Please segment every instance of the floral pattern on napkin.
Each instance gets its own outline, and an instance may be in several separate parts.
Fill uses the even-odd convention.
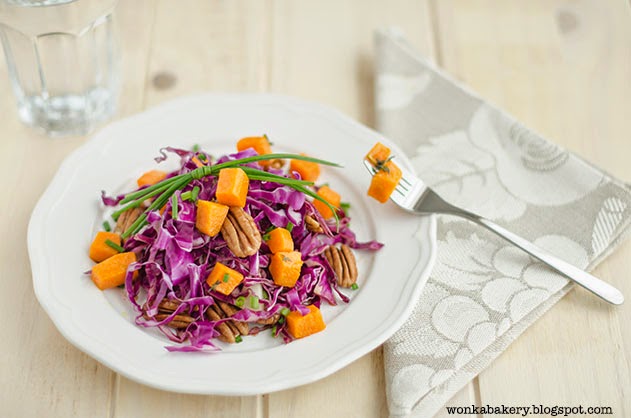
[[[577,266],[590,269],[611,252],[628,230],[631,199],[629,187],[525,127],[509,115],[487,103],[415,53],[401,36],[391,31],[377,33],[376,96],[378,129],[401,146],[411,159],[418,175],[448,201],[491,219]],[[570,289],[568,281],[518,249],[477,225],[458,218],[441,216],[438,221],[437,261],[421,297],[407,323],[385,344],[384,355],[388,403],[391,417],[427,417],[439,410],[445,402],[503,351],[510,343]]]

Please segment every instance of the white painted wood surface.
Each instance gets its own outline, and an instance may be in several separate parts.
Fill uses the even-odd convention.
[[[201,91],[270,91],[293,95],[331,105],[369,125],[373,125],[372,30],[392,24],[401,28],[414,46],[481,93],[539,131],[625,180],[631,179],[631,125],[631,12],[623,0],[604,2],[584,0],[344,0],[181,1],[121,0],[118,11],[122,42],[124,79],[119,118],[129,115],[171,98]],[[30,210],[65,156],[83,142],[85,138],[49,139],[19,124],[4,64],[0,64],[0,194],[0,227],[4,234],[0,246],[0,313],[5,318],[0,341],[0,415],[10,417],[238,417],[386,417],[382,350],[378,349],[324,380],[299,388],[257,397],[228,397],[181,395],[151,389],[118,376],[67,343],[38,305],[33,294],[25,237]],[[447,405],[496,404],[600,405],[614,407],[615,416],[631,416],[631,303],[614,310],[576,289],[531,328],[491,366],[450,401]],[[618,286],[631,298],[631,282],[626,277],[631,269],[631,242],[620,247],[595,273]]]

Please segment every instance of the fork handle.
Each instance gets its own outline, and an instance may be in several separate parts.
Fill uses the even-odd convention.
[[[495,223],[487,219],[469,212],[465,213],[458,214],[485,227],[523,250],[535,258],[543,262],[553,269],[605,300],[613,304],[618,305],[624,303],[624,296],[618,289],[569,263],[560,259],[549,252],[535,245],[529,241],[509,231]]]

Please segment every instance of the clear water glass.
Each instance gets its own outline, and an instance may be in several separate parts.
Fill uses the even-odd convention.
[[[0,38],[4,50],[10,81],[17,100],[19,116],[24,123],[54,136],[86,134],[115,113],[119,92],[119,53],[113,11],[118,0],[0,0]]]

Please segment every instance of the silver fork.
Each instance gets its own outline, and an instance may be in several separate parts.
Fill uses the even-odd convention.
[[[402,177],[390,198],[395,203],[403,209],[414,214],[446,214],[464,218],[483,226],[515,245],[561,274],[610,303],[618,305],[624,303],[624,296],[618,289],[569,263],[560,259],[543,249],[487,219],[473,213],[451,205],[444,200],[412,173],[399,166],[402,172]],[[370,162],[364,159],[364,165],[373,176],[377,171]]]

